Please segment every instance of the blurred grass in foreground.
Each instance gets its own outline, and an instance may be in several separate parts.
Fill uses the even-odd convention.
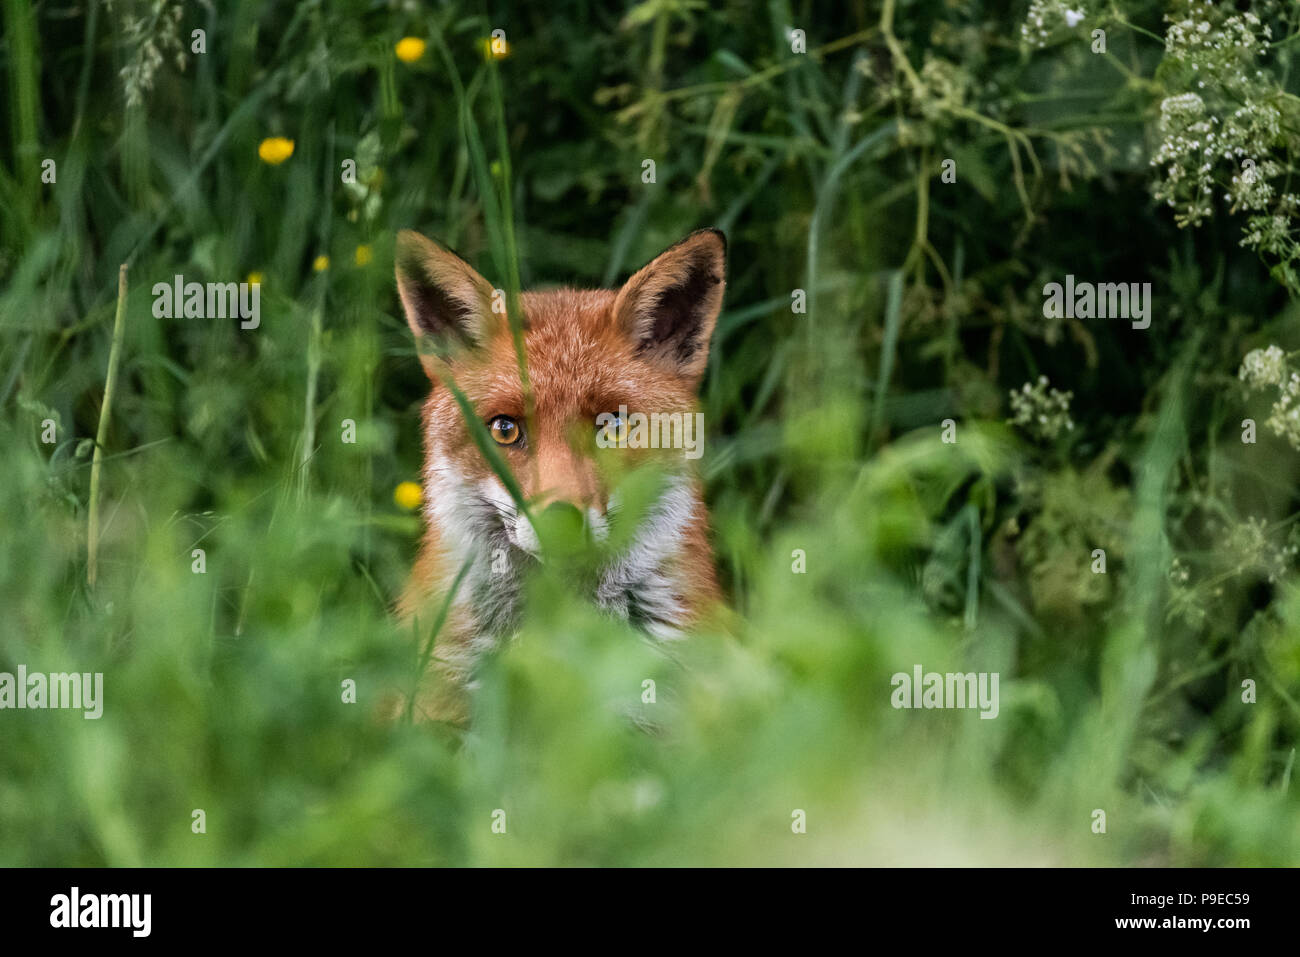
[[[0,486],[0,670],[104,672],[104,717],[49,711],[0,712],[0,865],[531,864],[1294,864],[1300,861],[1300,798],[1290,778],[1300,714],[1296,576],[1229,575],[1196,599],[1199,625],[1180,615],[1165,575],[1174,550],[1195,564],[1219,547],[1203,515],[1288,517],[1298,462],[1278,444],[1237,452],[1241,402],[1224,384],[1269,312],[1270,335],[1295,337],[1295,315],[1254,258],[1212,231],[1198,246],[1148,207],[1144,163],[1130,158],[1146,114],[1141,88],[1071,46],[1031,58],[995,39],[1019,28],[1009,5],[975,3],[965,14],[938,3],[884,4],[632,5],[622,18],[577,1],[494,19],[453,3],[430,10],[244,2],[182,14],[178,37],[205,27],[208,52],[156,69],[139,105],[126,106],[119,76],[166,27],[170,4],[100,5],[63,20],[19,0],[6,5],[0,59],[11,140],[0,167],[0,442],[7,472]],[[701,398],[710,434],[703,463],[720,567],[736,611],[734,636],[706,633],[660,649],[576,602],[542,572],[520,640],[485,665],[470,733],[376,721],[380,695],[413,681],[417,643],[388,613],[412,559],[419,521],[392,501],[395,486],[419,476],[418,406],[427,388],[392,294],[392,235],[412,225],[453,244],[502,285],[613,284],[670,242],[705,224],[729,233],[729,288]],[[1162,322],[1138,339],[1122,324],[1051,330],[1038,323],[1040,276],[1128,277],[1156,275]],[[153,317],[149,289],[158,280],[235,281],[262,274],[262,327]],[[920,663],[926,671],[1000,672],[1000,713],[893,710],[889,678]],[[121,262],[132,264],[120,378],[104,447],[98,583],[85,585],[89,482]],[[1047,371],[1075,392],[1073,435],[1037,445],[1003,425],[1005,392]],[[920,67],[926,54],[965,72],[968,100],[942,99],[944,68],[927,68],[925,100],[891,61],[891,39]],[[1113,30],[1126,67],[1153,74],[1160,49]],[[277,135],[295,142],[278,166],[259,160],[258,143]],[[485,59],[483,41],[503,22],[510,55]],[[958,157],[960,189],[933,178],[949,152]],[[429,39],[412,63],[393,55],[404,35]],[[39,186],[39,157],[58,157],[58,184]],[[1159,29],[1153,4],[1124,4],[1134,20]],[[810,54],[792,53],[786,27],[806,27]],[[1099,542],[1111,556],[1104,579],[1087,566]],[[1241,679],[1259,681],[1258,703],[1241,704]],[[343,159],[357,160],[358,183],[340,183]],[[809,313],[791,312],[792,289],[808,293]],[[44,419],[57,421],[57,443],[39,441]],[[944,445],[939,423],[952,417],[959,439]],[[357,444],[341,442],[343,419],[357,423]],[[1037,176],[1019,136],[1043,153]]]

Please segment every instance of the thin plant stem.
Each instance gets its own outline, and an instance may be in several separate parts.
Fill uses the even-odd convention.
[[[88,552],[87,583],[92,587],[96,584],[98,565],[100,482],[103,451],[107,438],[112,402],[115,391],[125,324],[125,310],[128,286],[128,265],[124,263],[120,265],[117,302],[103,403],[101,407],[92,459],[89,500],[89,513],[87,547]]]

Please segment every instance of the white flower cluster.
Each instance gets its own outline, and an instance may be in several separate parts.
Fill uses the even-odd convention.
[[[1196,71],[1204,70],[1210,75],[1225,73],[1233,58],[1222,54],[1248,53],[1250,57],[1267,52],[1272,36],[1272,29],[1252,12],[1235,13],[1214,24],[1210,19],[1223,11],[1223,5],[1204,0],[1199,13],[1193,0],[1179,19],[1172,19],[1166,33],[1166,53],[1174,59],[1186,62]]]
[[[1223,198],[1237,208],[1255,211],[1266,209],[1275,196],[1270,180],[1282,175],[1285,167],[1268,157],[1281,132],[1282,116],[1272,104],[1256,102],[1219,116],[1209,112],[1200,94],[1188,92],[1163,99],[1158,127],[1161,139],[1150,165],[1162,168],[1163,178],[1155,188],[1156,199],[1179,209],[1177,219],[1180,226],[1196,226],[1210,215],[1215,166],[1221,159],[1235,164],[1230,190]]]
[[[1244,358],[1238,374],[1239,379],[1252,390],[1282,385],[1287,373],[1286,355],[1278,345],[1270,345],[1266,348],[1252,350]]]
[[[1085,3],[1080,0],[1069,2],[1065,0],[1032,0],[1021,28],[1022,40],[1029,45],[1038,48],[1044,47],[1056,36],[1064,30],[1072,30],[1090,15]]]
[[[1150,163],[1161,173],[1154,190],[1155,199],[1175,208],[1178,226],[1197,226],[1211,215],[1216,167],[1222,162],[1232,163],[1229,187],[1223,198],[1236,210],[1263,213],[1280,200],[1272,181],[1285,174],[1285,167],[1271,157],[1284,129],[1283,115],[1274,101],[1275,85],[1257,65],[1270,46],[1272,29],[1253,12],[1236,13],[1231,6],[1196,0],[1185,0],[1181,10],[1167,17],[1166,60],[1192,89],[1163,99],[1157,128],[1161,139]],[[1243,244],[1257,248],[1274,236],[1262,222]],[[1280,199],[1290,202],[1290,193]]]
[[[1271,345],[1266,348],[1253,350],[1245,356],[1237,376],[1249,390],[1276,388],[1278,393],[1265,424],[1275,434],[1284,439],[1294,448],[1300,451],[1300,374],[1290,368],[1286,354],[1277,345]]]
[[[1013,415],[1008,421],[1013,425],[1020,426],[1034,438],[1044,441],[1054,440],[1064,431],[1073,431],[1074,425],[1069,413],[1069,406],[1074,394],[1070,391],[1062,392],[1053,388],[1049,389],[1049,379],[1045,376],[1040,376],[1033,385],[1027,382],[1018,390],[1009,390],[1010,404]]]
[[[1198,93],[1190,92],[1165,98],[1161,104],[1158,125],[1161,141],[1151,161],[1151,165],[1163,168],[1164,179],[1156,185],[1155,198],[1172,207],[1182,207],[1177,217],[1179,226],[1197,225],[1212,214],[1211,199],[1213,160],[1211,156],[1217,135],[1218,116],[1206,115],[1205,103]]]
[[[1264,574],[1269,582],[1273,583],[1285,576],[1293,564],[1300,549],[1295,544],[1277,545],[1270,541],[1267,520],[1253,517],[1233,525],[1229,531],[1227,546],[1238,573],[1253,570]]]
[[[1291,259],[1300,254],[1300,246],[1294,236],[1289,216],[1295,215],[1294,197],[1291,193],[1283,197],[1284,206],[1278,213],[1251,217],[1243,232],[1240,245],[1284,259]]]
[[[1274,199],[1275,191],[1270,180],[1280,175],[1283,171],[1282,165],[1270,159],[1257,164],[1252,160],[1246,164],[1241,172],[1232,176],[1229,191],[1223,198],[1232,204],[1233,211],[1240,210],[1260,211],[1268,208]]]
[[[1274,402],[1266,424],[1273,432],[1286,440],[1294,448],[1300,451],[1300,374],[1291,372],[1285,382],[1280,385],[1279,398]]]

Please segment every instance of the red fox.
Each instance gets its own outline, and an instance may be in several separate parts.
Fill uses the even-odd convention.
[[[527,394],[502,294],[452,251],[410,230],[398,234],[395,260],[398,292],[432,388],[423,408],[425,537],[398,609],[400,617],[427,624],[463,569],[464,574],[439,639],[436,669],[457,689],[469,682],[476,656],[508,636],[520,620],[521,575],[541,549],[537,532],[476,445],[451,384],[459,389],[512,473],[532,515],[543,509],[568,509],[598,541],[618,519],[618,491],[611,476],[650,452],[627,448],[625,415],[691,416],[725,289],[726,238],[718,230],[700,230],[660,254],[616,290],[559,289],[521,294]],[[708,537],[708,515],[687,455],[660,452],[654,462],[666,464],[662,492],[625,540],[631,542],[597,569],[591,595],[596,604],[658,638],[670,638],[703,616],[720,598]],[[423,718],[456,719],[443,691],[416,697]],[[613,454],[599,447],[620,446]]]

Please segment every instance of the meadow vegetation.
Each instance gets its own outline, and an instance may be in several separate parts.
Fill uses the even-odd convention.
[[[1295,150],[1300,147],[1299,12],[1293,4],[1131,0],[552,1],[542,4],[87,0],[62,5],[6,0],[0,38],[0,668],[104,673],[104,713],[0,710],[0,865],[1300,864],[1300,788],[1292,781],[1300,719],[1300,333]],[[441,239],[505,289],[613,285],[691,230],[712,225],[729,236],[728,288],[700,398],[708,435],[700,464],[732,620],[664,650],[574,599],[542,568],[519,639],[484,662],[470,730],[375,719],[384,690],[412,688],[421,641],[390,614],[416,550],[421,520],[403,483],[420,480],[419,406],[428,390],[393,287],[393,237],[407,227]],[[260,281],[261,324],[154,315],[152,287],[179,275],[198,282]],[[1000,712],[894,709],[890,676],[924,670],[1000,674]],[[1044,314],[1044,286],[1067,279],[1152,285],[1151,325]]]

